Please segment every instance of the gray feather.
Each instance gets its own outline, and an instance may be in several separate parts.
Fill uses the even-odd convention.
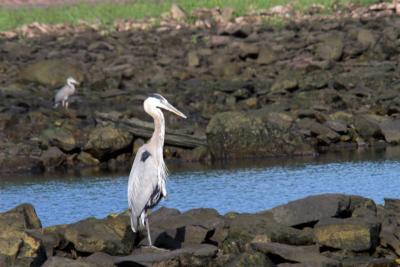
[[[66,85],[59,89],[54,98],[55,105],[57,105],[64,100],[67,100],[69,96],[70,96],[75,93],[75,88],[68,85]]]
[[[148,153],[145,143],[138,151],[135,158],[129,178],[128,187],[128,202],[130,210],[132,230],[135,232],[144,225],[144,221],[147,209],[151,208],[158,204],[160,200],[164,197],[163,192],[165,192],[165,182],[161,182],[162,178],[159,173],[155,158],[150,155],[146,155],[146,160],[142,162],[143,153]]]

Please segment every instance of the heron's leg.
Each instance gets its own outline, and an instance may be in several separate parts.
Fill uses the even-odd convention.
[[[69,102],[67,100],[66,103],[66,109],[68,109]]]
[[[150,247],[154,246],[152,244],[150,232],[149,220],[148,219],[146,215],[146,221],[145,221],[147,232],[148,242]]]

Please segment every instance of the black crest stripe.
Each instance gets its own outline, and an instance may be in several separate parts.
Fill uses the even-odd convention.
[[[164,100],[164,98],[159,94],[151,94],[150,97],[152,97],[156,98],[160,100]]]

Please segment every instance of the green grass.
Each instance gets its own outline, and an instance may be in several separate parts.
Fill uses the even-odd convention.
[[[123,4],[105,3],[101,3],[94,5],[83,3],[71,6],[40,8],[26,8],[12,9],[0,8],[0,31],[10,30],[23,25],[38,22],[49,24],[64,23],[70,23],[75,24],[81,21],[94,22],[98,22],[107,25],[118,19],[142,19],[148,17],[160,17],[162,13],[168,12],[173,1],[183,7],[186,11],[190,12],[194,9],[202,7],[210,8],[215,7],[231,7],[235,9],[235,15],[239,16],[252,11],[256,11],[262,9],[267,9],[273,6],[293,3],[296,9],[303,10],[309,7],[313,4],[320,4],[326,7],[328,12],[335,3],[346,5],[350,3],[361,5],[374,3],[377,0],[174,0],[137,0]]]

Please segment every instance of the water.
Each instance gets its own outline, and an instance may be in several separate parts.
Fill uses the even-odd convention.
[[[332,154],[317,158],[297,158],[291,159],[283,158],[270,160],[234,163],[233,165],[208,167],[192,165],[186,167],[170,164],[172,174],[168,183],[169,197],[160,205],[176,208],[182,211],[199,207],[208,207],[217,209],[221,214],[229,211],[252,212],[264,210],[308,195],[332,192],[354,194],[372,198],[378,203],[383,203],[383,198],[400,198],[400,154],[398,149],[374,152]],[[56,177],[52,175],[36,177],[32,176],[18,177],[8,176],[0,178],[0,213],[24,202],[32,203],[45,226],[57,224],[71,223],[90,216],[101,218],[112,212],[120,212],[127,208],[126,186],[128,178],[126,172],[122,175],[111,175],[94,176],[85,174]]]

